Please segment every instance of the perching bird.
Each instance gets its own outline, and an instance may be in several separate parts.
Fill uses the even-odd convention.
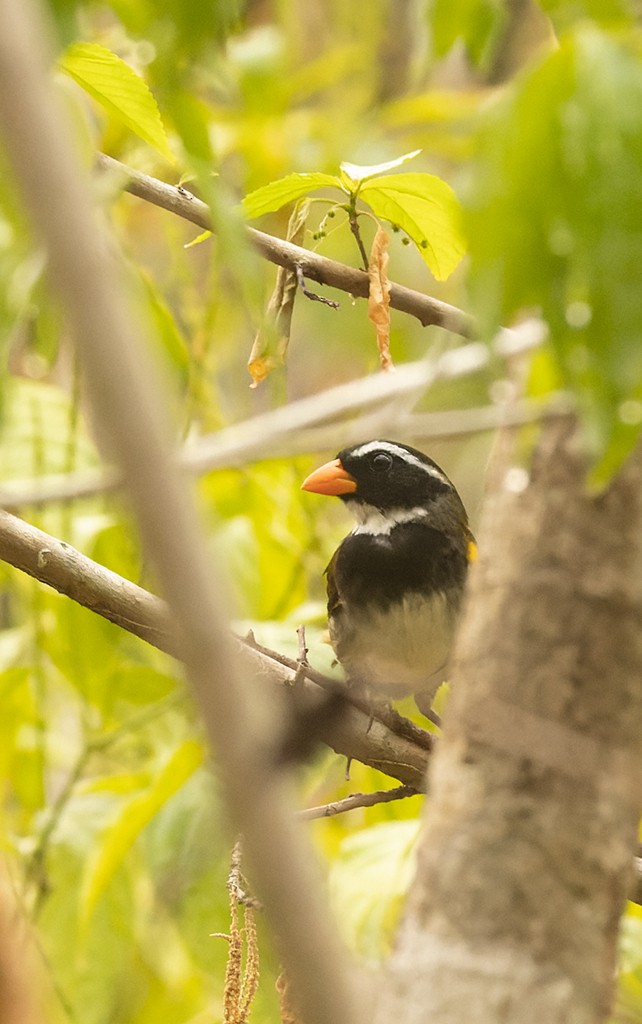
[[[435,462],[413,447],[386,440],[374,440],[343,449],[334,460],[314,471],[302,484],[303,490],[340,497],[355,517],[357,525],[338,548],[326,569],[330,641],[351,685],[363,686],[372,697],[398,699],[413,693],[420,709],[426,714],[444,676],[465,585],[469,562],[475,558],[476,547],[463,503],[451,481]]]

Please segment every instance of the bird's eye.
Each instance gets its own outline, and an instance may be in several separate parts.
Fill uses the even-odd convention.
[[[385,472],[389,470],[393,462],[392,456],[387,453],[381,452],[374,455],[371,464],[373,469],[377,472]]]

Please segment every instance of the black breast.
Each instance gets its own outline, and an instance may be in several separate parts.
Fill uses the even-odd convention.
[[[362,607],[372,603],[383,608],[400,600],[410,592],[428,593],[463,587],[467,570],[466,538],[455,538],[420,521],[398,524],[389,535],[351,534],[341,544],[332,563],[336,593],[335,597],[346,606],[355,603]]]

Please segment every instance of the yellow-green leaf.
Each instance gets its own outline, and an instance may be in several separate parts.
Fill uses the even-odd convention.
[[[320,172],[313,173],[294,173],[263,186],[248,194],[243,200],[242,207],[247,217],[252,219],[277,210],[289,203],[306,195],[315,190],[328,187],[337,188],[344,192],[341,181],[338,177]]]
[[[416,819],[400,821],[385,821],[348,836],[343,840],[337,857],[333,860],[329,880],[330,899],[337,912],[337,918],[348,947],[363,956],[372,964],[379,963],[388,952],[402,905],[414,875],[416,845],[420,822]]]
[[[444,280],[453,272],[466,250],[461,224],[461,209],[457,198],[451,187],[439,177],[424,173],[410,173],[380,177],[364,182],[359,193],[361,199],[369,205],[377,216],[397,226],[415,243],[436,279]]]
[[[376,176],[393,169],[414,158],[421,153],[421,149],[417,149],[392,160],[373,165],[362,166],[346,162],[341,163],[340,168],[356,185],[360,182]]]
[[[120,811],[103,836],[103,841],[96,855],[88,864],[81,890],[80,905],[81,926],[87,926],[99,899],[123,861],[125,856],[142,830],[201,764],[203,759],[203,746],[194,740],[186,740],[173,753],[146,791],[122,803]]]
[[[128,64],[107,48],[95,43],[73,43],[59,59],[59,67],[73,79],[90,95],[101,104],[110,115],[156,149],[168,160],[174,160],[156,102],[146,83]]]
[[[205,230],[189,242],[184,244],[183,248],[187,249],[191,248],[205,241],[211,237],[213,233],[209,230]]]

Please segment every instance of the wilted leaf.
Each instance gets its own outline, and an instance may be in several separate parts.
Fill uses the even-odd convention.
[[[381,365],[382,369],[388,371],[395,370],[390,354],[390,311],[389,304],[390,282],[388,276],[388,267],[389,257],[388,253],[389,237],[383,229],[379,228],[376,233],[371,249],[368,269],[369,281],[368,317],[375,326]]]
[[[387,171],[391,170],[416,157],[421,153],[420,148],[394,159],[374,165],[362,166],[346,162],[340,163],[340,170],[346,174],[355,184],[381,174]]]
[[[294,173],[263,186],[248,194],[242,202],[242,207],[247,217],[253,219],[267,213],[276,211],[288,203],[298,199],[320,188],[332,187],[344,191],[340,178],[319,172],[317,173]]]
[[[292,314],[298,285],[295,271],[290,268],[279,267],[274,290],[268,304],[263,324],[256,335],[248,362],[248,369],[253,380],[250,387],[255,388],[275,368],[284,364],[290,338]],[[307,200],[297,205],[290,218],[288,226],[287,239],[295,244],[300,244],[303,239],[309,207]]]
[[[59,67],[73,79],[118,121],[154,147],[168,160],[174,160],[155,99],[143,79],[124,61],[115,54],[101,45],[93,43],[75,43],[68,48],[59,60]]]
[[[414,173],[380,177],[364,183],[359,192],[360,197],[367,202],[377,216],[397,226],[408,235],[416,245],[437,280],[445,280],[458,265],[466,249],[461,226],[461,209],[455,193],[449,185],[437,176],[421,173]]]

